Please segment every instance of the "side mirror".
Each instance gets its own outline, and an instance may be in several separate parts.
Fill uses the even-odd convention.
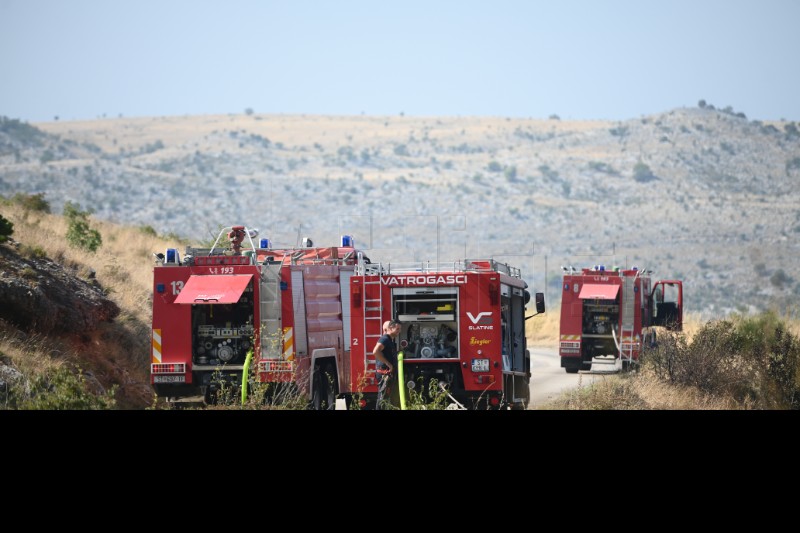
[[[545,306],[544,293],[538,292],[535,296],[535,301],[537,314],[545,313]]]
[[[536,313],[532,315],[525,317],[526,321],[531,318],[545,312],[545,308],[544,293],[539,292],[535,294]]]

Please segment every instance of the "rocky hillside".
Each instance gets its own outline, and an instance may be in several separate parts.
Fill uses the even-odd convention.
[[[102,244],[95,254],[70,244],[69,232],[72,228],[61,215],[48,214],[46,204],[37,196],[34,202],[0,200],[0,363],[0,409],[105,409],[111,406],[121,409],[142,409],[155,405],[148,374],[152,280],[152,257],[148,260],[143,251],[162,248],[166,243],[153,234],[104,222],[91,222],[102,237]]]
[[[0,319],[21,328],[28,328],[44,335],[60,334],[64,333],[80,335],[84,332],[94,332],[100,322],[110,322],[119,315],[120,309],[116,303],[106,297],[91,271],[87,274],[91,282],[81,278],[64,266],[46,257],[22,257],[16,251],[18,243],[12,240],[10,246],[0,246],[0,263],[2,267],[0,274],[0,299],[3,303],[0,313]]]
[[[276,244],[296,245],[305,236],[318,244],[335,243],[343,233],[353,235],[374,261],[446,261],[466,257],[490,256],[520,267],[527,280],[554,305],[560,297],[560,265],[635,265],[654,270],[656,277],[684,279],[688,309],[709,318],[737,311],[792,308],[800,294],[800,187],[800,131],[792,122],[765,123],[703,103],[702,107],[676,110],[622,122],[592,122],[474,117],[347,117],[249,114],[221,116],[165,117],[29,124],[0,118],[0,195],[43,193],[57,213],[68,200],[93,211],[96,219],[153,228],[160,234],[200,241],[213,240],[219,227],[239,223],[258,228]]]

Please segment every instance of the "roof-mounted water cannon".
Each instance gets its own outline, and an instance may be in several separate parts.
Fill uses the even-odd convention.
[[[241,253],[241,244],[245,237],[254,238],[258,235],[258,229],[248,229],[243,226],[232,226],[231,231],[227,234],[232,250],[236,256]]]
[[[234,253],[238,255],[241,249],[241,244],[244,239],[245,235],[245,226],[233,226],[227,236],[230,243],[231,249]]]

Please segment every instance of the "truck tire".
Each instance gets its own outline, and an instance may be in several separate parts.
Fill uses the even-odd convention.
[[[312,383],[312,395],[311,408],[314,410],[330,410],[335,409],[335,401],[338,394],[338,380],[335,372],[330,364],[324,362],[315,367]]]
[[[580,370],[582,362],[576,358],[570,357],[561,357],[561,367],[564,368],[567,373],[572,374],[576,373]]]

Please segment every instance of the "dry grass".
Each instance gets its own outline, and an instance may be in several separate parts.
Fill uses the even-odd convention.
[[[684,333],[662,335],[659,349],[650,355],[636,372],[609,375],[591,384],[566,391],[556,399],[537,408],[543,410],[766,410],[796,408],[798,347],[797,334],[800,323],[793,317],[764,314],[751,317],[735,317],[723,322],[704,322],[693,316],[685,317]],[[780,333],[787,332],[795,338]]]
[[[106,388],[118,383],[121,391],[120,408],[142,408],[151,404],[152,398],[147,372],[149,358],[153,253],[175,244],[132,227],[123,227],[90,218],[90,225],[101,233],[103,243],[95,254],[68,247],[66,237],[68,222],[60,215],[27,210],[16,204],[2,204],[2,215],[14,224],[12,239],[21,243],[20,250],[42,249],[48,258],[73,269],[77,276],[88,279],[92,271],[105,292],[122,310],[113,323],[101,323],[97,330],[82,336],[44,337],[22,334],[4,323],[0,329],[0,352],[7,356],[20,371],[27,375],[42,372],[68,362],[85,370]]]
[[[704,394],[692,388],[672,386],[659,380],[651,373],[646,371],[636,374],[623,374],[611,375],[589,386],[576,388],[563,393],[558,398],[539,407],[540,410],[734,410],[747,408],[727,399],[719,398]]]
[[[63,366],[65,354],[59,344],[46,337],[35,334],[27,335],[19,334],[6,324],[0,321],[0,353],[12,360],[19,371],[26,375],[43,372]]]
[[[331,146],[369,143],[381,138],[398,139],[396,129],[407,131],[410,137],[426,137],[437,141],[480,142],[497,135],[505,129],[525,128],[557,134],[564,132],[585,132],[613,126],[613,121],[564,121],[533,119],[516,119],[512,121],[496,117],[459,117],[355,116],[241,114],[220,115],[122,118],[97,120],[43,122],[32,125],[48,133],[94,144],[109,152],[116,152],[121,147],[137,149],[160,140],[168,144],[167,148],[200,142],[214,133],[244,131],[289,145],[309,145],[319,141]]]
[[[560,310],[558,307],[554,308],[547,302],[548,309],[544,314],[533,317],[526,321],[525,330],[529,346],[544,347],[557,349],[560,329]]]
[[[736,400],[729,394],[722,395],[706,393],[695,387],[666,382],[658,377],[650,366],[646,365],[635,373],[610,375],[585,387],[581,382],[578,387],[565,392],[555,399],[539,406],[538,410],[700,410],[704,411],[761,409],[752,399]],[[557,349],[560,317],[557,305],[555,312],[549,310],[546,315],[530,319],[526,326],[526,332],[530,345]],[[689,344],[706,324],[698,314],[689,312],[684,317],[684,328],[682,335]],[[800,321],[789,315],[780,317],[789,332],[797,336],[800,331]]]

